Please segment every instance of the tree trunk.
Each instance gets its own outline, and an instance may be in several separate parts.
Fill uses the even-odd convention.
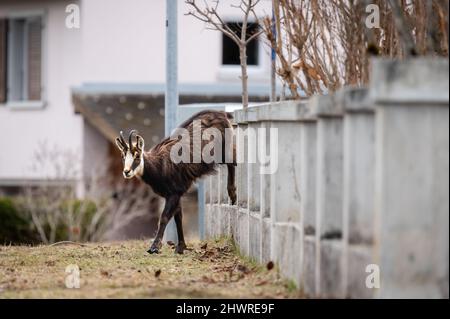
[[[242,101],[243,107],[244,109],[248,107],[249,100],[248,95],[248,82],[247,65],[246,44],[244,43],[239,46],[240,52],[241,75],[242,87]]]

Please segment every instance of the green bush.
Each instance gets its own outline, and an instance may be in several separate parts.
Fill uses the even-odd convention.
[[[8,198],[0,198],[0,244],[5,244],[36,243],[36,236],[34,232],[30,229],[31,222],[18,208],[12,199]]]
[[[39,222],[46,237],[51,242],[55,242],[67,240],[84,241],[88,241],[92,240],[104,221],[104,217],[100,219],[94,228],[90,228],[90,224],[98,209],[96,202],[91,200],[65,199],[59,201],[57,210],[50,210],[38,196],[31,201],[32,207],[39,217]],[[31,218],[30,206],[23,197],[18,196],[14,198],[0,198],[0,245],[5,244],[35,244],[43,241],[36,225]],[[50,217],[57,223],[54,229],[49,225]],[[74,225],[73,220],[77,221]]]

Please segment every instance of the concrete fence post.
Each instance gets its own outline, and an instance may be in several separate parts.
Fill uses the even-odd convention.
[[[231,205],[228,207],[229,215],[229,234],[233,240],[237,243],[238,233],[237,235],[238,225],[238,218],[239,210],[238,203],[234,204],[236,205]],[[237,166],[235,166],[235,184],[237,189],[239,188],[239,184],[238,171]],[[238,126],[235,120],[234,120],[232,124],[233,124],[234,135],[235,143],[237,140],[236,135]]]
[[[345,88],[338,94],[340,98],[337,102],[342,104],[342,108],[345,112],[344,119],[343,194],[343,236],[344,250],[343,257],[343,278],[342,282],[345,297],[354,298],[373,298],[375,289],[366,288],[367,266],[373,264],[373,232],[374,210],[373,204],[374,188],[375,139],[374,108],[373,103],[370,99],[368,90],[363,88]]]
[[[205,203],[204,222],[204,226],[205,238],[207,239],[211,237],[210,221],[211,217],[210,218],[211,204],[211,176],[207,176],[205,179]]]
[[[271,257],[271,229],[272,227],[271,222],[270,199],[270,174],[260,174],[260,203],[261,225],[261,262],[265,263],[270,261]],[[262,143],[266,144],[265,145],[266,155],[271,154],[270,143],[270,130],[271,124],[267,121],[263,121],[260,123],[260,127],[265,133],[265,140],[259,140],[260,144],[258,146],[258,151],[262,151],[259,147],[262,147]]]
[[[216,174],[211,176],[211,196],[212,200],[211,207],[210,213],[211,211],[211,218],[210,223],[211,221],[212,237],[216,237],[220,236],[220,226],[221,228],[220,221],[219,211],[220,195],[220,175],[221,174],[217,173]]]
[[[270,175],[270,215],[272,228],[270,252],[272,260],[278,263],[283,275],[295,281],[299,286],[301,276],[302,236],[302,231],[300,211],[301,196],[299,186],[300,162],[300,127],[298,122],[305,104],[298,102],[291,102],[275,103],[260,108],[260,118],[270,121],[270,134],[277,138],[276,149],[270,149],[271,154],[276,152],[278,159],[277,168]]]
[[[238,125],[236,135],[237,170],[237,198],[238,206],[236,226],[236,241],[241,252],[247,256],[249,253],[249,221],[248,198],[248,140],[247,136],[248,132],[247,113],[247,109],[235,111],[235,120]]]
[[[219,193],[220,191],[219,206],[218,217],[220,220],[220,236],[228,236],[229,234],[230,225],[229,216],[230,218],[229,210],[227,209],[229,202],[227,187],[227,181],[228,177],[227,166],[225,165],[219,165],[218,169],[219,171],[218,173],[220,177]]]
[[[449,298],[449,99],[449,70],[448,59],[421,58],[406,61],[374,60],[370,91],[376,107],[376,154],[375,199],[376,229],[375,227],[376,262],[379,267],[381,278],[380,288],[376,295],[381,298],[407,298],[411,297],[430,298]]]
[[[329,95],[325,96],[315,96],[311,98],[312,107],[317,117],[317,149],[316,180],[316,229],[315,233],[316,243],[315,247],[316,253],[316,295],[322,297],[342,297],[342,232],[342,181],[343,159],[343,129],[342,110],[338,108],[334,96]]]
[[[315,255],[316,207],[316,160],[317,153],[316,149],[317,139],[317,118],[312,114],[311,107],[311,103],[307,103],[305,107],[305,112],[300,121],[300,183],[299,183],[301,198],[300,206],[301,218],[303,221],[303,249],[301,271],[302,275],[301,280],[300,287],[307,296],[315,296]]]
[[[257,261],[261,261],[261,226],[262,222],[260,210],[260,204],[261,200],[260,195],[260,164],[258,160],[258,132],[260,127],[260,123],[258,117],[258,108],[252,107],[247,110],[247,120],[249,133],[248,134],[248,165],[247,167],[248,177],[247,181],[248,185],[248,200],[249,222],[249,256]]]

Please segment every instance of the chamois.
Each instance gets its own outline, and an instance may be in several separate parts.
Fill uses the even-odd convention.
[[[196,114],[181,124],[178,128],[183,130],[189,134],[189,161],[182,161],[177,163],[171,159],[171,149],[183,139],[173,134],[163,140],[148,151],[144,151],[144,140],[134,129],[129,133],[128,144],[124,139],[122,131],[116,139],[116,144],[122,155],[123,167],[123,176],[127,179],[137,177],[150,186],[156,193],[165,199],[165,206],[159,220],[157,235],[148,251],[149,254],[158,253],[161,248],[163,235],[167,224],[173,216],[175,220],[178,238],[176,253],[182,254],[186,246],[183,233],[182,222],[182,211],[180,199],[197,179],[215,172],[216,164],[226,164],[228,172],[227,191],[233,205],[236,201],[235,172],[236,160],[234,138],[230,140],[228,131],[232,133],[232,126],[230,121],[233,117],[229,112],[206,110]],[[220,147],[221,152],[211,163],[207,163],[202,156],[200,160],[194,160],[194,153],[201,146],[201,155],[205,146],[212,143],[214,146],[213,151],[217,151],[216,146]],[[200,145],[194,144],[194,133],[199,128],[202,133],[209,128],[215,128],[220,134],[221,141],[216,141],[217,136],[209,140],[200,139]],[[133,135],[137,137],[133,143]],[[213,152],[209,154],[214,156]],[[198,123],[196,127],[194,123]]]

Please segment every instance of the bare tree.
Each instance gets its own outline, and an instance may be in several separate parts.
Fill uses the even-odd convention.
[[[232,27],[223,20],[218,11],[219,1],[220,0],[210,1],[211,5],[205,0],[203,7],[199,6],[195,0],[186,0],[185,2],[190,6],[192,10],[186,14],[192,16],[201,21],[207,23],[207,29],[219,31],[231,39],[239,48],[242,88],[242,100],[243,108],[248,108],[248,84],[247,61],[247,46],[251,41],[256,39],[263,33],[263,29],[258,29],[252,34],[248,34],[250,19],[253,24],[259,25],[259,20],[257,15],[255,12],[255,8],[260,0],[241,0],[239,5],[233,5],[231,6],[241,10],[243,14],[242,25],[238,30]]]
[[[31,170],[45,175],[44,180],[37,185],[31,185],[25,188],[22,203],[24,209],[30,215],[33,225],[36,229],[42,242],[47,243],[52,243],[57,240],[58,234],[63,226],[63,219],[69,214],[74,214],[73,203],[76,198],[75,193],[75,182],[79,173],[79,167],[72,163],[80,163],[76,153],[66,150],[62,150],[56,147],[49,147],[47,143],[39,143],[31,161]],[[75,228],[69,226],[68,231],[73,231]]]

